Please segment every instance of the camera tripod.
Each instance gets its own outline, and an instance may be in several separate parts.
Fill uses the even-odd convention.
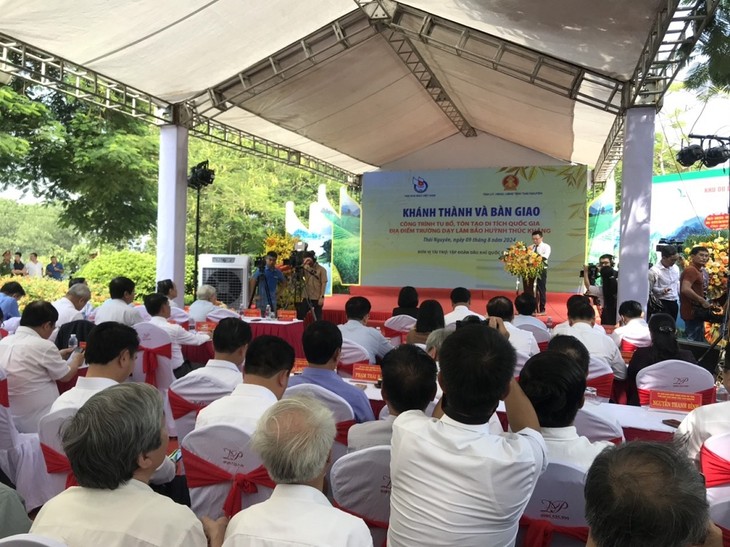
[[[271,298],[270,288],[269,285],[265,270],[266,266],[259,266],[259,272],[260,274],[258,278],[255,286],[248,303],[248,308],[250,308],[258,292],[259,296],[261,291],[260,289],[261,281],[263,278],[264,286],[265,290],[266,300],[272,312],[276,311]],[[259,313],[263,314],[265,310],[261,309]]]

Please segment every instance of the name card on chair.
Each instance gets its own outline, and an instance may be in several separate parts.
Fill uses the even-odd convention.
[[[251,308],[251,309],[248,308],[243,310],[243,315],[244,317],[255,318],[261,318],[261,311],[255,308]]]
[[[689,412],[702,405],[702,394],[698,393],[684,393],[650,390],[649,408],[660,410],[668,410],[682,412]]]
[[[377,382],[382,375],[380,366],[363,363],[354,363],[352,371],[352,380],[370,382]]]
[[[277,316],[278,320],[283,321],[295,321],[297,313],[296,310],[277,310]]]

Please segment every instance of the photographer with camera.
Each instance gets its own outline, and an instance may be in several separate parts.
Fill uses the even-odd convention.
[[[680,271],[676,264],[680,257],[676,245],[664,245],[657,249],[661,254],[661,260],[649,270],[649,284],[650,294],[647,309],[647,321],[654,313],[667,313],[676,321],[679,308]]]
[[[617,291],[618,287],[617,282],[618,272],[614,268],[614,259],[613,255],[607,254],[599,256],[599,262],[598,267],[588,263],[581,272],[588,295],[599,298],[601,306],[601,325],[615,325],[617,318]]]
[[[276,312],[277,306],[277,288],[280,283],[284,284],[286,281],[282,272],[276,267],[277,253],[273,251],[269,251],[263,260],[256,260],[256,270],[251,278],[249,290],[252,294],[258,287],[258,296],[256,302],[257,307],[263,314],[267,304],[270,308],[271,312]]]
[[[307,251],[303,260],[302,271],[304,282],[301,302],[297,303],[297,318],[303,320],[311,307],[312,312],[314,316],[314,320],[321,320],[325,293],[328,279],[326,269],[317,262],[316,256],[314,251]]]

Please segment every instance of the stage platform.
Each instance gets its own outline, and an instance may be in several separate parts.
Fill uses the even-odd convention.
[[[372,308],[369,325],[374,327],[381,326],[385,320],[391,317],[392,311],[396,306],[400,287],[351,286],[349,294],[336,294],[325,298],[323,314],[324,319],[339,324],[346,322],[346,318],[344,310],[347,300],[353,296],[364,296],[370,301]],[[566,301],[573,293],[556,293],[548,292],[546,315],[538,317],[545,322],[550,317],[555,325],[567,320],[566,307]],[[471,290],[472,300],[471,309],[482,315],[486,315],[486,302],[496,296],[506,296],[513,301],[516,295],[515,291],[481,290]],[[446,314],[452,310],[450,299],[451,289],[427,288],[417,288],[419,296],[419,302],[430,299],[439,300]]]

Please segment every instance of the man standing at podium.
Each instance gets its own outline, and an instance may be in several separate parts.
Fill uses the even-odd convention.
[[[536,297],[538,305],[537,310],[537,315],[544,315],[546,310],[546,283],[547,277],[548,259],[551,253],[551,247],[543,241],[543,234],[542,230],[536,230],[532,232],[532,238],[533,244],[532,249],[540,255],[543,259],[544,268],[541,274],[537,279],[537,293]]]

